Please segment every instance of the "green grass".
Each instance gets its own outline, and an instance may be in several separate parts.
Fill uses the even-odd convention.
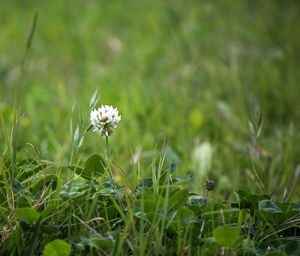
[[[299,235],[298,218],[283,203],[299,202],[299,162],[300,156],[299,135],[300,125],[299,84],[300,80],[299,49],[300,33],[299,4],[294,1],[185,1],[29,1],[23,2],[15,0],[1,3],[0,14],[0,119],[1,123],[0,142],[0,188],[1,192],[0,243],[1,252],[23,255],[33,249],[35,254],[43,251],[46,244],[58,238],[70,243],[73,255],[124,254],[145,255],[149,254],[210,255],[222,253],[222,245],[215,241],[215,228],[225,223],[235,228],[240,240],[223,250],[225,254],[232,255],[242,248],[261,254],[266,253],[258,239],[265,239],[272,246],[288,254],[285,239],[277,245],[274,238],[282,233],[287,240]],[[116,188],[106,174],[96,178],[81,176],[85,161],[95,152],[105,158],[106,141],[97,134],[86,130],[89,126],[90,99],[96,90],[99,100],[97,105],[108,104],[118,108],[122,119],[110,140],[112,159],[109,165],[120,190],[121,201],[115,194]],[[182,177],[183,204],[170,213],[169,202],[178,185],[168,183],[169,177],[161,184],[159,180],[165,168],[176,163],[177,169],[172,177]],[[208,204],[200,202],[194,207],[185,188],[203,199],[205,195],[203,182],[214,179],[217,188],[209,194]],[[267,198],[276,203],[286,217],[264,216],[257,207]],[[27,221],[15,209],[29,207],[42,216],[41,221]],[[257,196],[250,196],[255,202],[244,208],[236,193],[241,190]],[[228,215],[222,217],[220,202],[234,201],[240,205],[225,204]],[[147,176],[152,183],[141,187],[141,194],[137,196],[136,187]],[[49,234],[43,232],[41,226],[51,226]],[[201,220],[207,218],[208,224],[197,223],[199,215]],[[104,182],[110,192],[104,192]],[[155,211],[143,214],[148,208]],[[273,204],[271,212],[278,210]],[[257,195],[269,195],[258,199]],[[36,232],[42,235],[34,239]],[[197,234],[203,228],[203,234]]]

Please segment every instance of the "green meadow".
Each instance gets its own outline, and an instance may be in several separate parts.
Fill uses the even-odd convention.
[[[0,255],[222,255],[300,255],[300,198],[299,194],[300,158],[300,5],[297,1],[253,1],[223,0],[217,1],[143,0],[29,1],[0,1],[0,249]],[[121,119],[111,136],[103,136],[91,126],[90,111],[103,105],[110,105],[118,109]]]

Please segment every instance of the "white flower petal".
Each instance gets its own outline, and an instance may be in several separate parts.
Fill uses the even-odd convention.
[[[97,109],[93,109],[90,113],[90,120],[91,124],[95,127],[94,131],[100,130],[104,129],[103,134],[108,137],[111,133],[111,128],[116,128],[121,118],[117,109],[107,105],[103,105]]]

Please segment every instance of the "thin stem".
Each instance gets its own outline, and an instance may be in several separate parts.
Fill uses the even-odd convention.
[[[106,137],[106,149],[107,153],[106,151],[107,155],[107,160],[109,163],[109,149],[108,136],[104,136]]]
[[[112,171],[111,170],[109,164],[110,166],[110,162],[109,147],[108,136],[104,136],[106,137],[106,153],[108,168],[109,174],[111,179],[113,179]]]
[[[111,172],[110,164],[110,160],[109,147],[108,136],[104,136],[106,137],[106,151],[108,167],[109,174],[111,179],[113,179],[112,170]],[[117,196],[118,201],[121,206],[123,210],[125,209],[120,197],[120,195],[116,185],[113,180],[113,186]]]
[[[205,197],[203,206],[205,206],[207,202],[208,198],[208,190],[206,190],[205,195]]]

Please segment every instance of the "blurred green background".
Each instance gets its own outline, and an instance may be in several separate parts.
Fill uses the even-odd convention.
[[[178,163],[178,172],[182,174],[193,173],[193,190],[201,191],[203,182],[207,179],[216,180],[219,197],[227,197],[231,189],[244,188],[257,192],[260,188],[255,172],[260,176],[267,192],[275,191],[278,196],[295,194],[300,170],[300,125],[299,83],[300,79],[300,5],[298,1],[241,1],[237,0],[209,1],[190,0],[186,1],[133,0],[111,1],[94,0],[68,1],[0,1],[0,108],[8,134],[13,124],[14,91],[21,97],[20,110],[20,130],[17,137],[17,143],[20,148],[19,157],[25,156],[29,150],[25,143],[30,142],[39,149],[42,159],[66,162],[70,161],[74,131],[78,125],[80,135],[89,123],[89,102],[96,89],[100,99],[97,105],[106,104],[117,106],[123,118],[110,141],[115,161],[129,174],[136,171],[136,164],[139,159],[145,172],[158,149],[162,149],[162,140],[167,139],[166,161]],[[79,161],[94,152],[103,152],[106,141],[96,133],[88,132],[77,156]],[[248,120],[257,131],[260,111],[263,117],[261,135],[257,140],[251,135]],[[26,54],[26,46],[36,11],[38,17],[31,45]],[[5,143],[1,132],[1,151],[5,151]],[[69,131],[71,118],[73,132]]]

